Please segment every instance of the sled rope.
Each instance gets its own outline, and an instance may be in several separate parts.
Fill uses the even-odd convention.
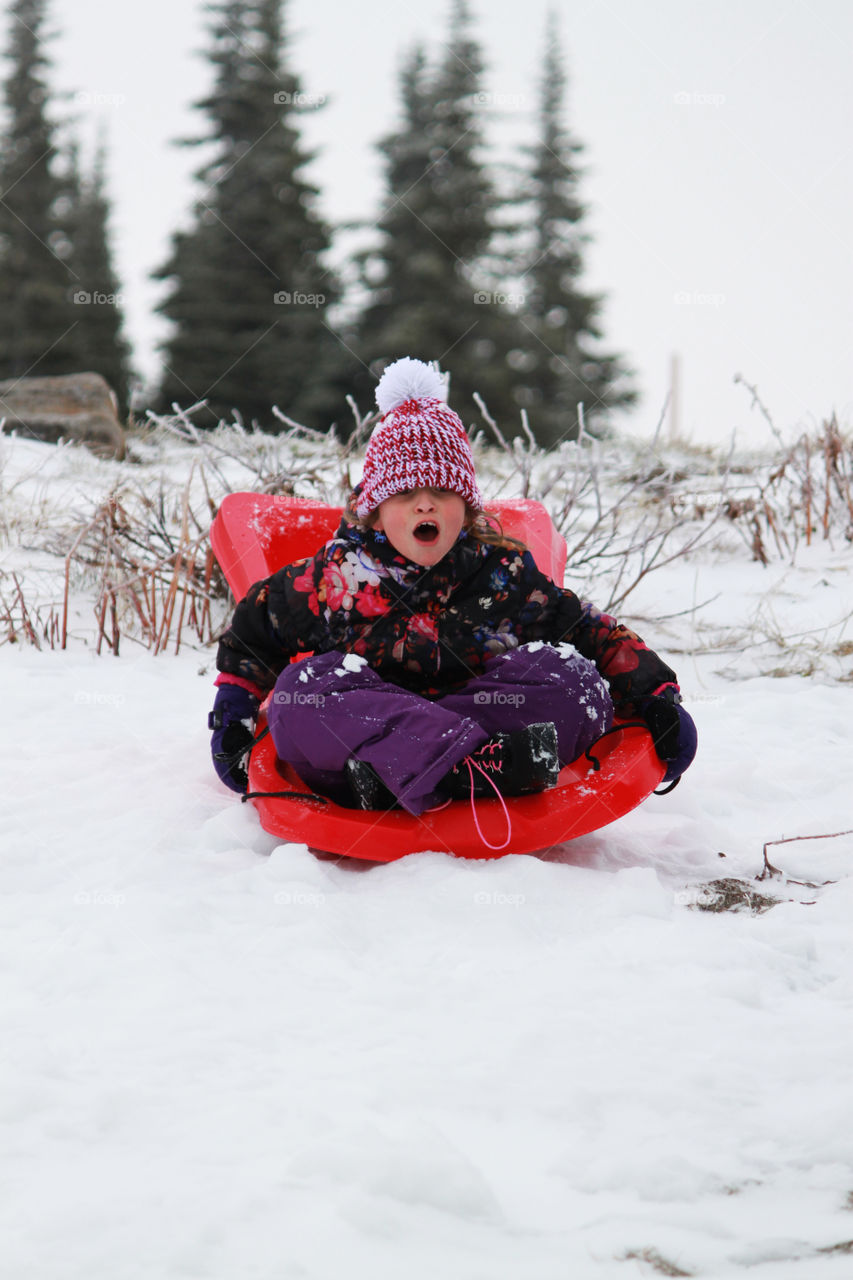
[[[601,767],[601,762],[599,758],[593,754],[592,749],[600,743],[606,738],[625,729],[632,727],[641,727],[648,731],[649,727],[645,721],[637,719],[633,721],[627,721],[614,726],[610,729],[605,731],[588,746],[584,753],[585,758],[591,763],[594,772],[598,772]]]
[[[600,735],[584,752],[584,756],[591,764],[594,772],[598,772],[602,766],[599,758],[593,754],[592,748],[602,742],[604,738],[628,728],[639,727],[649,731],[649,726],[646,721],[638,719],[631,721],[626,721],[614,726]],[[665,787],[654,790],[653,795],[663,796],[670,793],[678,784],[681,780],[679,776]]]
[[[468,768],[470,784],[470,801],[475,828],[483,844],[489,848],[496,851],[503,849],[509,844],[512,833],[512,823],[503,797],[498,787],[488,773],[479,763],[466,757],[464,761]],[[507,825],[507,833],[506,838],[502,844],[493,844],[485,837],[479,823],[474,792],[474,768],[478,769],[480,773],[484,776],[493,788],[502,806]]]
[[[241,796],[241,802],[245,803],[250,800],[264,798],[285,798],[308,802],[314,801],[324,805],[329,803],[328,798],[312,792],[304,792],[291,789],[267,792],[261,791],[248,791]],[[271,731],[268,723],[264,728],[254,739],[248,750],[249,756],[254,749]]]
[[[306,802],[313,801],[328,805],[329,799],[316,793],[290,790],[268,792],[260,791],[245,792],[241,796],[241,802],[245,803],[250,800],[261,798],[288,798]]]
[[[324,805],[329,803],[328,798],[315,793],[293,790],[282,790],[280,791],[247,791],[241,794],[241,802],[244,803],[250,800],[264,798],[285,798],[308,802],[317,802]],[[255,747],[271,732],[268,724],[261,732],[254,737],[250,746],[244,746],[232,753],[218,753],[217,758],[233,764],[244,757],[250,756]]]

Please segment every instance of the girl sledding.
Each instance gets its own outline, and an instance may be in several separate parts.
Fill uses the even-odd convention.
[[[485,510],[464,425],[446,404],[442,376],[421,362],[404,358],[387,369],[376,390],[381,419],[368,445],[363,474],[336,532],[314,555],[283,566],[248,589],[219,643],[217,696],[210,719],[214,765],[225,784],[245,793],[248,783],[246,762],[262,702],[277,761],[293,770],[309,795],[326,798],[334,808],[392,812],[430,824],[442,808],[468,805],[468,823],[485,849],[512,849],[512,797],[540,796],[544,802],[560,784],[562,770],[589,754],[618,719],[646,723],[669,784],[679,777],[696,753],[695,727],[682,706],[675,673],[636,634],[553,582]],[[501,845],[481,834],[480,813],[493,802],[503,806],[508,825]],[[542,846],[553,842],[553,833],[543,831]]]

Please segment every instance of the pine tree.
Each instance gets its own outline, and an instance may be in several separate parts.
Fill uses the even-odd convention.
[[[44,50],[43,29],[47,14],[47,0],[14,0],[10,8],[11,24],[8,56],[12,68],[3,85],[7,116],[0,157],[0,378],[64,374],[74,371],[77,315],[71,298],[76,282],[69,264],[71,242],[59,216],[67,185],[57,171],[56,129],[48,114],[47,58]]]
[[[78,321],[72,335],[78,370],[96,372],[103,376],[118,397],[121,416],[127,413],[131,377],[129,345],[123,334],[122,299],[119,282],[113,266],[109,236],[109,204],[105,189],[104,148],[99,145],[91,175],[81,176],[76,148],[72,150],[69,166],[71,186],[70,207],[67,219],[71,245],[69,262],[76,281],[73,297]]]
[[[403,355],[438,361],[450,374],[453,407],[469,420],[476,412],[472,393],[480,391],[490,410],[511,433],[519,416],[511,394],[512,375],[505,359],[514,342],[514,319],[495,298],[496,288],[492,259],[495,226],[492,214],[496,196],[482,157],[483,141],[478,115],[482,60],[478,44],[470,34],[470,17],[466,0],[455,0],[445,55],[434,72],[429,71],[423,49],[418,47],[403,66],[400,82],[403,121],[399,130],[378,144],[386,160],[387,203],[376,224],[380,243],[363,257],[365,282],[372,293],[357,322],[354,342],[361,359],[377,374],[382,364]]]
[[[301,92],[298,79],[284,66],[282,0],[222,0],[214,5],[209,58],[216,74],[212,93],[196,105],[210,120],[211,133],[205,141],[214,145],[214,155],[195,175],[207,188],[196,204],[190,229],[174,235],[171,256],[155,277],[171,281],[169,294],[158,309],[174,324],[166,345],[160,400],[163,406],[208,400],[208,424],[237,411],[244,421],[276,429],[271,406],[313,427],[326,428],[339,407],[338,389],[343,375],[344,350],[329,328],[326,311],[338,298],[338,284],[322,260],[329,246],[330,234],[316,211],[317,192],[302,173],[312,156],[302,146],[297,127],[298,112],[311,104]]]
[[[355,343],[370,360],[414,351],[424,337],[425,305],[443,271],[442,247],[426,229],[431,193],[429,185],[423,178],[430,165],[429,108],[424,81],[427,61],[422,46],[417,46],[401,70],[400,87],[405,119],[403,130],[382,140],[378,147],[386,156],[389,199],[376,224],[381,237],[381,250],[360,255],[364,284],[368,287],[370,300],[358,323]]]
[[[602,337],[599,320],[603,297],[583,291],[578,283],[583,271],[583,245],[589,240],[582,227],[585,210],[578,197],[580,145],[562,124],[566,77],[553,12],[549,17],[541,87],[537,144],[527,149],[532,161],[524,187],[532,236],[521,267],[524,302],[521,316],[524,339],[514,354],[516,366],[522,371],[517,396],[528,412],[531,428],[539,442],[549,447],[577,436],[579,427],[578,403],[583,403],[585,424],[593,434],[602,426],[610,409],[630,404],[637,398],[621,356],[600,353],[595,343]]]

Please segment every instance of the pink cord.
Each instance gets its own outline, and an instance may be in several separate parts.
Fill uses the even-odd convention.
[[[425,814],[433,813],[442,810],[447,807],[452,803],[452,798],[448,797],[447,799],[424,810]]]
[[[489,848],[496,851],[506,848],[510,841],[512,832],[512,823],[503,796],[496,785],[479,763],[466,757],[465,762],[468,767],[470,783],[470,800],[475,827],[482,842]],[[504,811],[507,823],[507,836],[503,844],[493,844],[487,840],[482,831],[478,819],[474,793],[474,785],[473,770],[475,766],[493,787]]]

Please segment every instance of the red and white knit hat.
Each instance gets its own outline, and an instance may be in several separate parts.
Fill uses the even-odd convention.
[[[437,370],[416,359],[405,357],[386,367],[376,390],[376,402],[382,416],[369,441],[364,462],[362,485],[356,503],[357,516],[364,518],[387,498],[408,489],[431,488],[444,489],[458,494],[476,510],[482,509],[483,501],[476,481],[474,463],[466,431],[460,419],[447,405],[445,381]]]

